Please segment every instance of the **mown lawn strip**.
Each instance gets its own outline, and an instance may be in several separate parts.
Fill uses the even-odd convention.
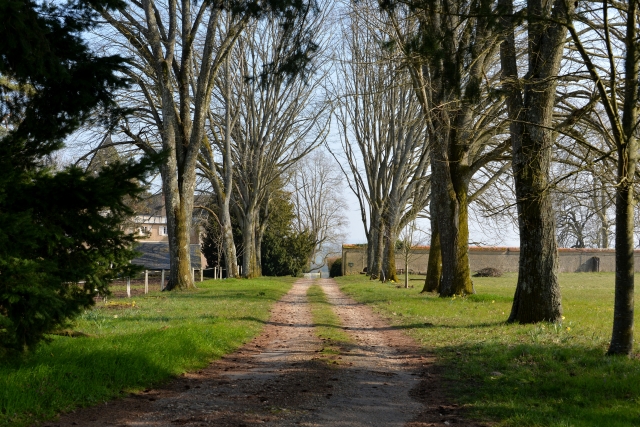
[[[334,311],[321,287],[317,285],[311,285],[307,291],[307,296],[311,307],[312,317],[315,328],[316,335],[323,341],[324,345],[321,353],[325,355],[336,355],[341,353],[341,348],[352,343],[350,337],[342,328],[342,323]]]

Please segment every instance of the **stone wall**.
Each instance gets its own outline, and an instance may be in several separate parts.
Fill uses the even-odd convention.
[[[611,249],[576,249],[560,248],[559,253],[559,272],[586,272],[590,271],[613,272],[615,268],[615,251]],[[517,272],[520,252],[520,248],[512,247],[469,247],[469,261],[472,272],[488,267],[497,268],[504,272]],[[343,245],[342,262],[344,275],[360,274],[366,266],[366,245]],[[429,246],[420,246],[412,249],[409,259],[409,270],[417,274],[425,274],[427,269],[429,250]],[[404,269],[405,262],[402,255],[397,254],[396,259],[397,269]],[[640,251],[635,251],[635,261],[636,271],[640,273]]]

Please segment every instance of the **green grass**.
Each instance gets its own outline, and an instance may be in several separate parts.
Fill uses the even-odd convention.
[[[481,419],[498,421],[498,425],[526,427],[541,426],[563,427],[576,426],[640,426],[640,360],[605,356],[612,328],[614,289],[613,273],[573,273],[560,275],[564,316],[563,324],[513,325],[504,324],[510,312],[517,274],[508,274],[500,278],[473,278],[477,294],[464,298],[443,298],[419,293],[422,287],[420,282],[414,281],[415,289],[404,289],[355,276],[337,278],[342,289],[357,300],[370,304],[418,340],[424,348],[434,351],[438,357],[438,363],[444,367],[445,376],[452,400],[467,406],[470,416]]]
[[[75,338],[53,336],[51,343],[42,345],[33,353],[18,359],[0,361],[0,426],[19,426],[28,425],[37,420],[50,419],[60,412],[99,403],[129,392],[140,390],[186,372],[204,367],[211,361],[234,350],[257,334],[268,318],[270,308],[289,288],[294,279],[284,278],[213,281],[198,283],[199,290],[190,292],[155,293],[143,298],[113,300],[114,305],[99,304],[96,308],[85,312],[76,321],[73,329],[91,336]]]
[[[312,317],[315,328],[315,333],[324,343],[321,354],[340,354],[340,348],[351,343],[350,338],[346,332],[342,329],[342,325],[338,317],[334,312],[321,287],[317,285],[311,285],[307,291],[307,296],[311,307]]]

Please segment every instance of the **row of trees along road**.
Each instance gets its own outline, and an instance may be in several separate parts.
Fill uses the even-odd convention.
[[[554,206],[571,205],[558,189],[571,193],[571,185],[586,182],[600,193],[590,199],[589,209],[597,212],[600,245],[608,239],[607,213],[615,191],[616,299],[612,354],[631,352],[633,319],[633,252],[638,86],[637,0],[612,4],[558,0],[478,0],[469,2],[393,0],[350,3],[337,7],[340,44],[334,44],[335,74],[329,74],[323,48],[325,5],[282,0],[204,3],[143,1],[123,4],[117,11],[97,7],[108,25],[95,33],[106,52],[127,53],[131,66],[121,71],[131,79],[132,89],[120,92],[119,105],[134,112],[109,128],[115,144],[132,144],[147,153],[165,153],[161,172],[168,219],[172,266],[170,288],[190,287],[188,238],[198,177],[214,196],[214,213],[220,226],[228,275],[238,274],[232,218],[242,230],[243,275],[260,276],[262,241],[276,187],[291,180],[301,196],[312,182],[294,166],[326,138],[330,107],[339,126],[342,151],[333,151],[358,199],[369,245],[367,269],[372,278],[396,279],[394,250],[399,232],[419,215],[428,213],[431,221],[431,248],[425,290],[437,290],[441,296],[473,293],[468,260],[470,202],[474,202],[488,214],[510,209],[495,204],[504,202],[506,189],[513,186],[521,245],[518,281],[509,322],[560,321],[562,308],[558,284],[556,235],[560,229],[580,235],[580,219],[554,211]],[[308,212],[306,228],[313,229],[323,222]],[[326,102],[325,87],[332,91],[332,102]],[[321,233],[315,232],[316,247],[322,244]]]
[[[456,2],[445,0],[421,2],[388,1],[350,5],[343,24],[344,53],[338,105],[344,155],[351,170],[351,189],[359,198],[369,246],[367,268],[371,277],[395,278],[381,266],[381,253],[393,250],[395,239],[384,243],[384,235],[393,236],[393,222],[383,220],[392,204],[409,219],[430,204],[432,242],[425,290],[438,290],[442,296],[472,292],[467,254],[469,188],[484,190],[490,185],[513,181],[521,246],[518,281],[509,322],[559,321],[563,312],[558,284],[556,232],[571,229],[574,235],[580,235],[579,221],[566,212],[554,213],[553,204],[571,203],[557,190],[572,191],[571,184],[589,183],[590,215],[598,216],[598,245],[608,244],[609,230],[607,211],[615,192],[616,299],[613,337],[609,354],[630,353],[633,322],[633,250],[638,88],[637,0],[615,3],[530,0],[516,4],[511,0]],[[394,142],[394,135],[409,135],[407,129],[416,124],[414,136],[425,141],[419,154]],[[397,158],[421,173],[405,175],[400,188],[392,186]],[[429,186],[429,196],[402,198],[403,188]],[[484,174],[473,188],[473,177],[485,168],[494,173]],[[410,81],[414,94],[404,99],[406,80]],[[564,218],[558,230],[555,217]],[[506,181],[500,176],[507,171],[511,175]],[[429,156],[428,170],[421,161]],[[416,114],[415,102],[419,102],[420,115]],[[393,74],[393,83],[384,79]]]
[[[286,65],[282,62],[287,60],[286,51],[290,46],[288,27],[284,21],[278,19],[256,23],[246,28],[230,55],[214,91],[211,103],[205,138],[199,159],[199,169],[211,184],[220,207],[234,199],[230,206],[242,229],[242,274],[246,277],[261,276],[261,242],[264,234],[275,183],[291,175],[297,163],[314,149],[326,138],[329,121],[328,106],[319,90],[324,71],[318,53],[321,46],[316,46],[312,64],[317,73],[307,79],[294,78],[281,72],[270,72],[269,68],[278,69]],[[296,22],[310,32],[317,32],[323,23],[323,15],[317,14],[311,18]],[[229,173],[227,184],[232,180],[235,191],[227,192],[221,178]],[[218,162],[218,152],[225,155],[223,162]],[[233,271],[227,260],[227,271]],[[268,213],[261,216],[260,210]],[[224,259],[233,259],[231,254]],[[230,197],[227,202],[222,197]]]
[[[259,82],[266,82],[273,78],[287,81],[306,72],[312,55],[317,47],[310,38],[307,20],[318,12],[313,3],[285,0],[261,0],[213,2],[169,1],[130,1],[117,10],[97,9],[109,25],[97,32],[103,49],[131,58],[129,67],[123,71],[131,81],[131,90],[123,91],[118,101],[121,106],[133,110],[134,114],[122,118],[116,127],[109,129],[116,144],[133,144],[146,153],[163,153],[167,157],[160,169],[166,209],[171,267],[167,289],[191,287],[189,241],[197,180],[196,170],[207,132],[213,94],[222,69],[247,29],[273,19],[284,35],[278,42],[277,58],[272,61],[265,59],[259,75],[245,76]],[[229,205],[227,200],[232,189],[233,167],[228,161],[233,156],[228,149],[222,153],[225,160],[220,197],[224,200],[222,217],[226,246],[231,245]],[[255,275],[251,256],[245,272],[247,276]],[[227,270],[233,274],[236,270],[233,265]],[[232,111],[224,117],[231,120]]]
[[[380,277],[384,280],[397,280],[395,262],[395,244],[399,232],[424,206],[428,199],[430,182],[427,176],[429,153],[426,131],[420,112],[420,107],[410,87],[408,73],[395,65],[385,50],[380,49],[380,43],[386,35],[376,26],[367,24],[376,12],[373,7],[366,8],[362,5],[355,5],[340,25],[343,43],[336,87],[336,116],[339,126],[342,150],[349,170],[346,174],[350,188],[356,194],[367,238],[367,271],[373,278]]]

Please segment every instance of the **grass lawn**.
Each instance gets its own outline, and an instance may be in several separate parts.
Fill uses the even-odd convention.
[[[564,319],[562,324],[514,325],[504,324],[509,314],[517,277],[516,273],[497,278],[473,278],[477,294],[464,298],[440,298],[434,295],[419,294],[423,282],[412,280],[413,289],[397,288],[393,285],[368,280],[366,276],[350,276],[337,278],[342,290],[361,302],[369,304],[419,341],[424,348],[434,351],[445,370],[452,400],[468,407],[471,416],[481,419],[497,421],[499,426],[548,426],[552,427],[587,426],[640,426],[640,360],[605,356],[611,333],[614,295],[614,273],[569,273],[560,275]],[[640,352],[637,344],[634,351]]]
[[[35,352],[19,359],[0,361],[0,426],[25,426],[37,420],[50,419],[60,412],[109,400],[122,394],[140,390],[186,372],[204,367],[211,361],[234,350],[257,334],[268,318],[271,306],[288,290],[295,278],[263,278],[252,280],[239,280],[209,281],[198,283],[199,290],[186,292],[152,293],[145,297],[113,300],[87,311],[76,320],[72,330],[90,335],[76,338],[52,336],[52,342],[40,346]]]
[[[321,287],[317,285],[313,285],[308,288],[307,293],[308,300],[311,306],[312,316],[316,334],[323,342],[322,354],[331,355],[340,354],[340,347],[347,345],[351,343],[350,338],[346,332],[342,329],[342,325],[339,318],[334,312]]]

